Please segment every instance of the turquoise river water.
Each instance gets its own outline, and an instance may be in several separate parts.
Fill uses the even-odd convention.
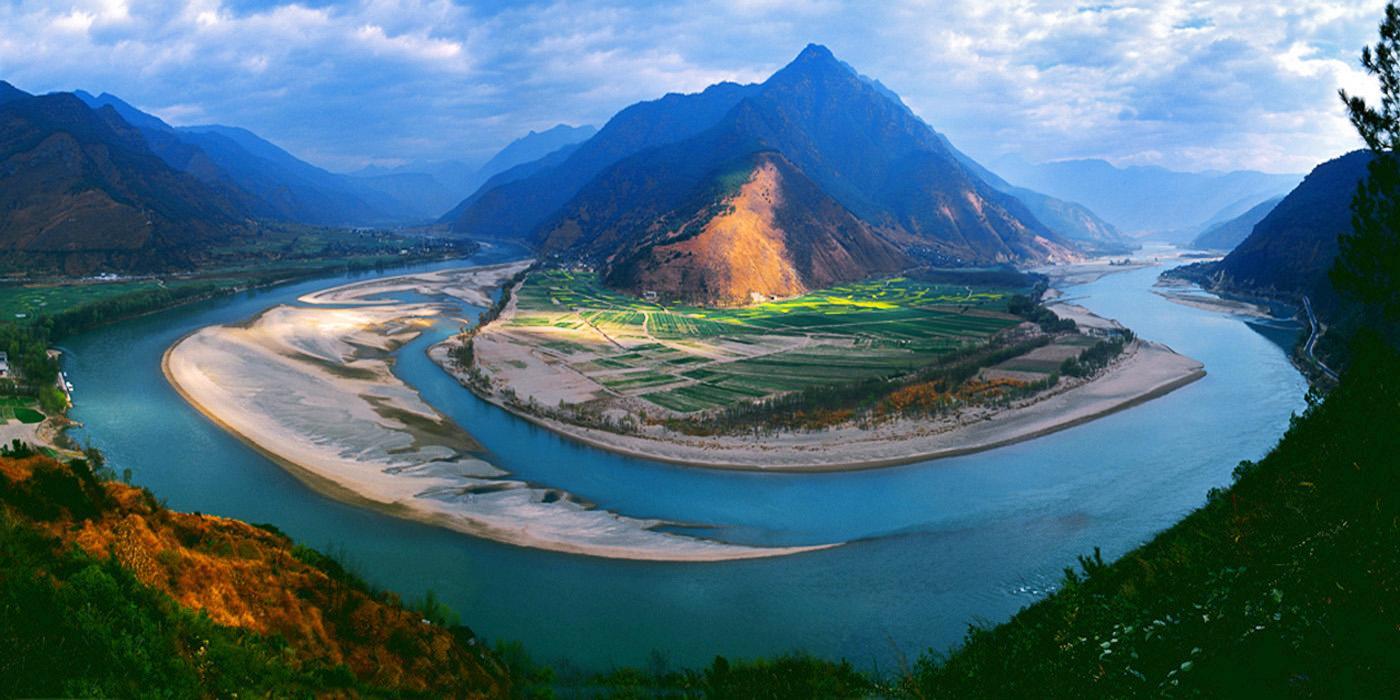
[[[206,325],[238,321],[307,292],[367,276],[343,275],[210,301],[108,326],[64,341],[65,367],[75,387],[77,438],[95,445],[174,508],[273,523],[300,541],[339,553],[368,581],[414,599],[430,588],[487,639],[520,640],[536,659],[590,669],[645,662],[657,651],[673,665],[698,665],[718,654],[746,657],[801,650],[884,670],[929,648],[945,650],[960,640],[970,622],[999,622],[1054,588],[1063,568],[1098,545],[1106,556],[1119,556],[1202,503],[1208,489],[1226,484],[1236,463],[1264,455],[1304,403],[1305,383],[1282,351],[1297,329],[1267,327],[1169,302],[1150,291],[1160,267],[1114,274],[1063,290],[1080,304],[1205,363],[1209,376],[1157,400],[1066,431],[993,451],[883,470],[824,474],[762,474],[701,470],[622,457],[569,442],[477,400],[427,359],[423,349],[453,330],[446,322],[399,351],[395,371],[433,405],[468,428],[490,450],[490,461],[533,483],[562,488],[619,514],[697,524],[689,532],[732,542],[775,544],[849,542],[843,547],[795,556],[724,563],[651,563],[600,559],[506,546],[344,505],[316,493],[187,406],[161,376],[160,356],[178,337]],[[479,254],[472,263],[497,262],[520,254],[498,246]],[[386,271],[391,274],[461,265],[460,261]]]

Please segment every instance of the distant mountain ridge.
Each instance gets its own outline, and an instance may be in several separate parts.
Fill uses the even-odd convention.
[[[370,167],[349,174],[373,184],[376,188],[406,199],[418,198],[420,211],[430,211],[434,219],[442,218],[443,213],[453,209],[494,177],[508,171],[531,173],[536,169],[532,165],[551,157],[562,159],[581,143],[594,135],[597,131],[592,125],[574,126],[560,124],[541,132],[532,131],[510,142],[482,165],[475,167],[460,161],[418,162],[392,168]],[[516,178],[507,176],[497,182],[509,181]],[[411,181],[417,181],[408,188],[403,187]]]
[[[575,126],[560,124],[540,132],[533,131],[513,141],[499,151],[480,168],[476,175],[483,184],[490,177],[519,165],[540,159],[562,148],[587,141],[597,133],[597,129],[591,125]]]
[[[83,90],[74,94],[93,108],[110,107],[145,135],[153,151],[173,167],[186,171],[207,182],[226,180],[259,199],[252,208],[259,216],[316,225],[375,225],[406,222],[431,216],[358,179],[332,173],[303,161],[246,129],[217,125],[174,127],[110,94],[103,93],[95,97]],[[200,154],[192,154],[191,148],[199,149]]]
[[[1030,189],[1013,185],[960,151],[943,135],[939,134],[945,145],[961,163],[989,185],[1016,198],[1028,207],[1035,217],[1052,230],[1064,237],[1073,241],[1088,252],[1103,254],[1122,254],[1135,250],[1138,246],[1124,236],[1111,224],[1101,218],[1087,207],[1076,203],[1055,198]]]
[[[1222,209],[1237,202],[1242,203],[1241,211],[1263,201],[1285,194],[1299,183],[1299,176],[1245,171],[1188,173],[1152,166],[1117,167],[1103,160],[1088,159],[1032,164],[1014,156],[997,160],[996,170],[1011,182],[1055,197],[1084,205],[1125,234],[1137,236],[1148,235],[1175,242],[1189,241],[1212,216]]]
[[[1236,217],[1209,227],[1191,241],[1191,247],[1202,249],[1230,251],[1235,248],[1251,234],[1255,226],[1259,223],[1282,201],[1283,197],[1277,197],[1258,204]]]
[[[693,95],[672,95],[625,109],[562,161],[510,181],[489,183],[443,219],[456,231],[481,236],[523,239],[547,254],[585,260],[599,266],[610,285],[703,302],[741,303],[758,296],[784,296],[817,286],[925,264],[950,265],[1038,262],[1076,257],[1075,245],[1037,219],[1025,203],[985,182],[958,158],[943,139],[878,82],[859,75],[821,46],[809,45],[795,60],[760,85],[720,84]],[[732,249],[755,252],[747,257],[726,254],[721,239]]]

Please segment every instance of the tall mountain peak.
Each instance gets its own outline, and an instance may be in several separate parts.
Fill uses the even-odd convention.
[[[805,64],[824,64],[836,66],[842,66],[842,64],[826,46],[815,43],[809,43],[792,62],[792,65]]]

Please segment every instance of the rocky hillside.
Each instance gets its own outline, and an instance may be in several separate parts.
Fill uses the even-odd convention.
[[[896,272],[912,265],[912,259],[897,246],[832,199],[780,154],[763,151],[728,176],[737,189],[721,197],[717,210],[706,209],[674,229],[657,229],[655,234],[624,242],[606,281],[616,287],[636,292],[656,289],[685,300],[734,305],[754,302],[753,294],[789,296],[863,275]]]
[[[291,542],[276,529],[213,516],[169,511],[145,490],[98,478],[84,460],[65,465],[43,456],[0,457],[0,633],[0,696],[139,696],[155,689],[174,697],[254,695],[404,695],[494,697],[509,694],[506,673],[465,627],[451,627],[440,609],[409,610],[391,594],[373,591],[332,559]]]

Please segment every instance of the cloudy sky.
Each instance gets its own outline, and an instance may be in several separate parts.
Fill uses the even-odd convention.
[[[1357,59],[1361,46],[1374,40],[1384,0],[1083,1],[951,0],[869,2],[756,0],[658,2],[595,0],[504,3],[439,0],[277,1],[257,0],[0,0],[0,77],[32,92],[77,89],[108,91],[175,124],[221,123],[247,127],[313,162],[337,170],[420,159],[483,159],[517,135],[561,122],[603,124],[612,113],[637,100],[700,89],[719,80],[760,81],[813,41],[897,91],[914,110],[970,154],[989,161],[1008,153],[1036,160],[1099,156],[1121,164],[1157,164],[1187,170],[1247,168],[1294,173],[1358,146],[1334,93],[1338,87],[1375,94]]]

